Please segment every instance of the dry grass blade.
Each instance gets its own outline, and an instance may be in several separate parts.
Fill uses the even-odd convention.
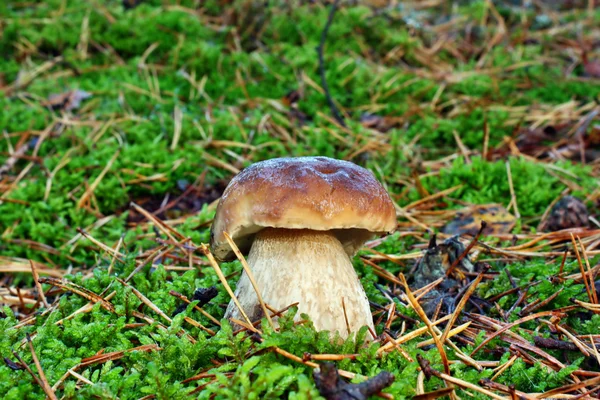
[[[452,314],[450,320],[447,325],[440,340],[444,344],[449,335],[456,320],[457,320],[460,313],[466,304],[468,300],[479,284],[488,268],[484,269],[471,284],[465,294],[464,294],[456,308]]]
[[[185,318],[184,316],[184,320],[195,327],[201,329],[206,332],[212,336],[216,335],[216,332],[206,327],[200,323],[191,318],[186,316]]]
[[[438,377],[445,381],[456,385],[465,389],[470,389],[490,397],[491,398],[499,400],[506,400],[506,398],[498,395],[490,391],[485,389],[466,381],[456,378],[444,373],[440,373]]]
[[[168,331],[168,327],[149,316],[137,311],[131,311],[131,315],[135,317],[143,320],[149,325],[155,324],[160,329],[164,331]],[[185,336],[187,340],[188,340],[193,344],[197,343],[197,340],[185,331],[182,329],[177,332],[177,336],[180,337]]]
[[[346,359],[351,359],[353,360],[360,355],[356,354],[315,354],[305,353],[303,356],[303,360],[326,361],[340,361]]]
[[[206,245],[202,244],[198,249],[205,255],[206,255],[211,265],[215,271],[221,282],[224,286],[229,295],[236,306],[240,311],[245,320],[248,325],[253,326],[251,321],[243,309],[237,298],[228,283],[220,267],[212,254]]]
[[[223,232],[224,236],[234,252],[236,256],[240,262],[250,281],[257,296],[259,302],[264,314],[267,319],[269,324],[273,330],[277,330],[271,318],[268,310],[262,298],[261,292],[255,280],[252,272],[246,260],[235,243],[227,232]]]
[[[124,236],[122,235],[119,240],[116,246],[115,251],[112,257],[111,258],[111,262],[108,268],[107,273],[109,275],[111,275],[116,259],[116,255],[119,251],[123,243]]]
[[[591,303],[597,304],[597,300],[595,294],[595,290],[593,287],[593,283],[588,282],[588,278],[593,279],[590,277],[592,276],[588,277],[583,264],[576,240],[575,241],[575,237],[571,232],[571,239],[573,246],[577,259],[581,274],[581,277],[584,283],[585,289],[586,287],[586,292]]]
[[[510,163],[507,159],[506,164],[507,175],[511,197],[511,200],[510,205],[512,205],[514,209],[516,219],[520,219],[520,215],[517,203],[517,200],[513,183],[512,175],[511,170]],[[510,206],[506,208],[509,210]]]
[[[185,239],[185,236],[181,234],[172,228],[137,204],[132,202],[131,205],[135,210],[141,214],[150,221],[163,233],[167,236],[174,242],[177,242],[173,235],[177,236],[181,240]]]
[[[581,352],[584,356],[589,357],[590,357],[589,349],[578,339],[571,333],[568,330],[557,324],[557,325],[554,326],[561,332],[566,335]]]
[[[594,285],[594,276],[592,273],[590,264],[587,252],[585,247],[580,237],[578,236],[577,238],[578,242],[581,247],[581,249],[587,270],[587,274],[589,279],[590,285],[592,288],[592,297],[593,303],[598,304],[598,297],[597,290],[595,290]]]
[[[410,362],[414,362],[414,361],[408,352],[406,352],[394,338],[386,332],[384,332],[385,335],[389,342],[393,344],[394,346],[402,356]]]
[[[65,290],[67,290],[79,295],[94,303],[100,303],[103,308],[111,312],[115,312],[114,306],[109,302],[100,296],[93,292],[85,288],[64,279],[49,278],[47,277],[45,278],[39,278],[40,283],[46,283],[56,287],[59,287]]]
[[[447,335],[444,339],[444,343],[445,343],[449,340],[448,339],[459,334],[468,328],[473,323],[470,321],[467,322],[454,328],[449,331]],[[417,344],[418,349],[419,348],[424,347],[435,343],[434,339],[429,339],[424,341]],[[446,325],[449,326],[451,325]]]
[[[508,324],[500,328],[495,332],[490,335],[485,339],[472,351],[470,355],[472,356],[484,347],[488,343],[496,337],[510,329],[523,323],[537,318],[548,316],[557,316],[562,313],[558,313],[555,311],[545,311],[528,316],[520,319],[510,324]]]
[[[81,367],[83,367],[99,363],[104,363],[108,361],[113,361],[122,358],[125,354],[137,351],[147,352],[152,351],[158,351],[163,350],[156,344],[148,344],[125,350],[99,354],[94,356],[82,359],[79,365]]]
[[[87,203],[97,187],[100,183],[106,174],[110,169],[116,160],[120,153],[120,149],[115,152],[115,153],[104,168],[99,175],[94,181],[87,189],[80,199],[77,203],[77,208],[83,208]]]
[[[145,260],[141,261],[137,267],[126,277],[125,282],[129,282],[134,276],[146,266],[152,264],[156,260],[172,251],[172,248],[166,248],[166,246],[160,246],[156,248],[147,256]]]
[[[557,395],[564,394],[583,388],[590,386],[595,386],[600,384],[600,376],[584,381],[568,385],[551,390],[543,393],[536,396],[537,399],[541,399],[553,397],[556,397]]]
[[[52,400],[57,400],[56,395],[50,386],[44,373],[38,358],[36,354],[29,334],[27,334],[27,342],[29,346],[32,356],[32,358],[35,364],[39,374],[42,387],[47,396]]]
[[[15,273],[32,273],[31,263],[34,263],[36,268],[37,275],[45,275],[57,278],[62,278],[66,274],[66,270],[53,269],[47,266],[35,261],[11,257],[0,256],[0,274]]]
[[[36,287],[40,297],[43,303],[46,308],[49,308],[50,305],[48,303],[46,298],[42,287],[40,282],[39,281],[39,276],[34,262],[30,260],[31,270]]]
[[[581,301],[576,299],[571,300],[578,305],[582,307],[591,311],[598,312],[600,312],[600,305]]]
[[[429,328],[425,325],[424,327],[418,328],[406,334],[399,338],[396,338],[394,343],[390,342],[384,345],[377,350],[377,354],[380,354],[386,351],[390,351],[394,348],[396,344],[401,344],[420,336],[428,332]],[[449,320],[450,316],[449,315],[435,321],[433,324],[434,326]]]
[[[77,230],[79,234],[80,234],[84,237],[89,240],[97,246],[119,260],[120,262],[124,262],[125,256],[125,255],[115,250],[94,238],[87,232],[80,228],[77,229]]]
[[[413,294],[403,274],[401,272],[400,278],[404,286],[406,294],[412,307],[417,313],[421,319],[426,325],[431,335],[435,342],[436,347],[439,352],[444,366],[444,370],[449,374],[450,372],[448,359],[444,350],[443,345],[435,331],[434,326],[431,322],[427,316],[425,312]]]
[[[147,306],[159,315],[168,322],[172,324],[172,319],[166,315],[163,311],[144,295],[135,288],[123,280],[117,277],[117,281],[123,285],[130,288],[136,297],[137,297]]]
[[[194,309],[200,312],[200,313],[208,318],[214,323],[218,326],[220,326],[221,325],[219,321],[207,312],[201,308],[196,305]],[[172,290],[168,293],[173,296],[176,297],[187,304],[190,304],[191,302],[187,297],[182,294]]]

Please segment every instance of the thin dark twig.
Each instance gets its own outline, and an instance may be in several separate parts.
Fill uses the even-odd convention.
[[[330,93],[325,74],[325,66],[323,52],[326,39],[336,11],[337,11],[339,0],[336,0],[332,3],[326,24],[322,32],[319,45],[318,45],[317,49],[319,65],[319,70],[322,84],[328,104],[335,119],[341,126],[346,127],[344,119],[334,102]]]
[[[467,256],[469,252],[477,242],[487,225],[486,221],[482,221],[481,226],[479,230],[472,240],[462,253],[454,261],[446,273],[446,276],[449,277],[461,261]]]

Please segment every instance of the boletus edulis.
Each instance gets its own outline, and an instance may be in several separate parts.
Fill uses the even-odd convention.
[[[371,172],[350,162],[323,157],[275,158],[253,164],[234,177],[225,190],[219,203],[211,231],[211,249],[216,258],[222,261],[233,260],[235,256],[223,233],[228,233],[243,254],[248,254],[247,261],[264,302],[277,311],[297,302],[299,313],[309,314],[317,330],[337,331],[344,338],[366,325],[373,330],[373,321],[368,300],[350,259],[365,242],[374,236],[394,231],[397,225],[395,208],[388,194]],[[263,311],[248,276],[244,271],[234,293],[251,321],[263,317]],[[241,319],[241,313],[231,301],[224,317]]]

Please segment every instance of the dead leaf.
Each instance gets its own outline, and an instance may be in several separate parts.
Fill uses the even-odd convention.
[[[292,121],[299,126],[303,126],[312,119],[304,113],[305,112],[300,111],[298,103],[304,96],[303,89],[296,89],[298,90],[293,90],[288,93],[280,100],[283,105],[289,108],[288,115],[291,121]]]
[[[122,0],[123,7],[127,10],[128,9],[132,9],[136,7],[142,3],[144,1],[142,0]]]
[[[298,90],[292,90],[281,99],[282,104],[289,107],[294,105],[298,103],[298,102],[302,97],[302,93]]]
[[[515,140],[519,152],[540,159],[559,157],[579,162],[583,160],[588,164],[600,158],[600,129],[594,126],[591,130],[587,130],[600,112],[598,108],[589,112],[579,122],[573,135],[574,125],[565,123],[538,127],[534,129],[522,128],[518,130]],[[498,157],[504,157],[511,152],[507,144],[503,144],[493,152]]]
[[[565,196],[554,205],[545,220],[540,223],[540,231],[555,231],[572,228],[585,227],[589,226],[587,206],[580,200],[572,196]]]
[[[600,78],[600,60],[595,60],[591,61],[585,62],[583,64],[584,71],[586,76],[594,78]]]
[[[6,357],[4,357],[4,361],[7,366],[12,370],[16,371],[25,369],[25,367],[20,363],[16,363],[12,361]]]
[[[360,123],[366,128],[376,130],[380,132],[384,133],[394,128],[399,126],[402,122],[402,118],[398,117],[383,117],[378,115],[366,113],[361,115],[360,119]]]
[[[423,257],[418,260],[410,273],[413,279],[411,286],[415,289],[420,289],[432,283],[441,278],[444,279],[435,288],[429,291],[420,299],[420,303],[427,316],[432,316],[436,313],[437,306],[441,303],[444,309],[451,309],[455,303],[456,294],[460,289],[459,281],[463,280],[465,276],[464,272],[475,272],[475,267],[471,261],[468,254],[461,258],[467,247],[459,240],[457,236],[450,237],[438,245],[435,234],[430,240],[427,250],[424,252]],[[448,271],[457,259],[459,260],[449,278],[447,275]]]
[[[51,108],[54,110],[60,110],[69,111],[74,110],[80,107],[82,101],[91,97],[91,94],[82,90],[77,89],[75,90],[69,91],[59,94],[51,94],[48,98],[48,100],[42,103],[42,106]]]
[[[516,223],[516,218],[505,209],[502,205],[496,204],[489,204],[485,205],[474,205],[461,210],[457,214],[454,220],[445,225],[442,229],[443,234],[456,235],[469,234],[473,236],[477,234],[481,226],[481,222],[484,221],[488,224],[483,231],[483,235],[502,234],[510,233]]]
[[[536,155],[536,153],[544,152],[545,153],[551,144],[563,138],[567,132],[568,127],[564,126],[550,126],[541,127],[534,129],[522,129],[520,130],[515,142],[520,152],[529,155]]]

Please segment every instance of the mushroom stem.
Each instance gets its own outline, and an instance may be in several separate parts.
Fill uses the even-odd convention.
[[[368,300],[352,264],[340,241],[331,232],[323,231],[267,228],[257,234],[247,259],[250,268],[265,303],[275,309],[282,309],[298,301],[298,313],[295,319],[300,321],[300,313],[308,314],[317,330],[338,331],[341,337],[346,338],[350,332],[355,332],[365,325],[373,329],[373,322]],[[264,316],[263,312],[247,274],[243,272],[237,286],[235,294],[244,310],[253,321]],[[240,319],[242,314],[231,301],[224,317]],[[345,314],[342,301],[346,310]]]

